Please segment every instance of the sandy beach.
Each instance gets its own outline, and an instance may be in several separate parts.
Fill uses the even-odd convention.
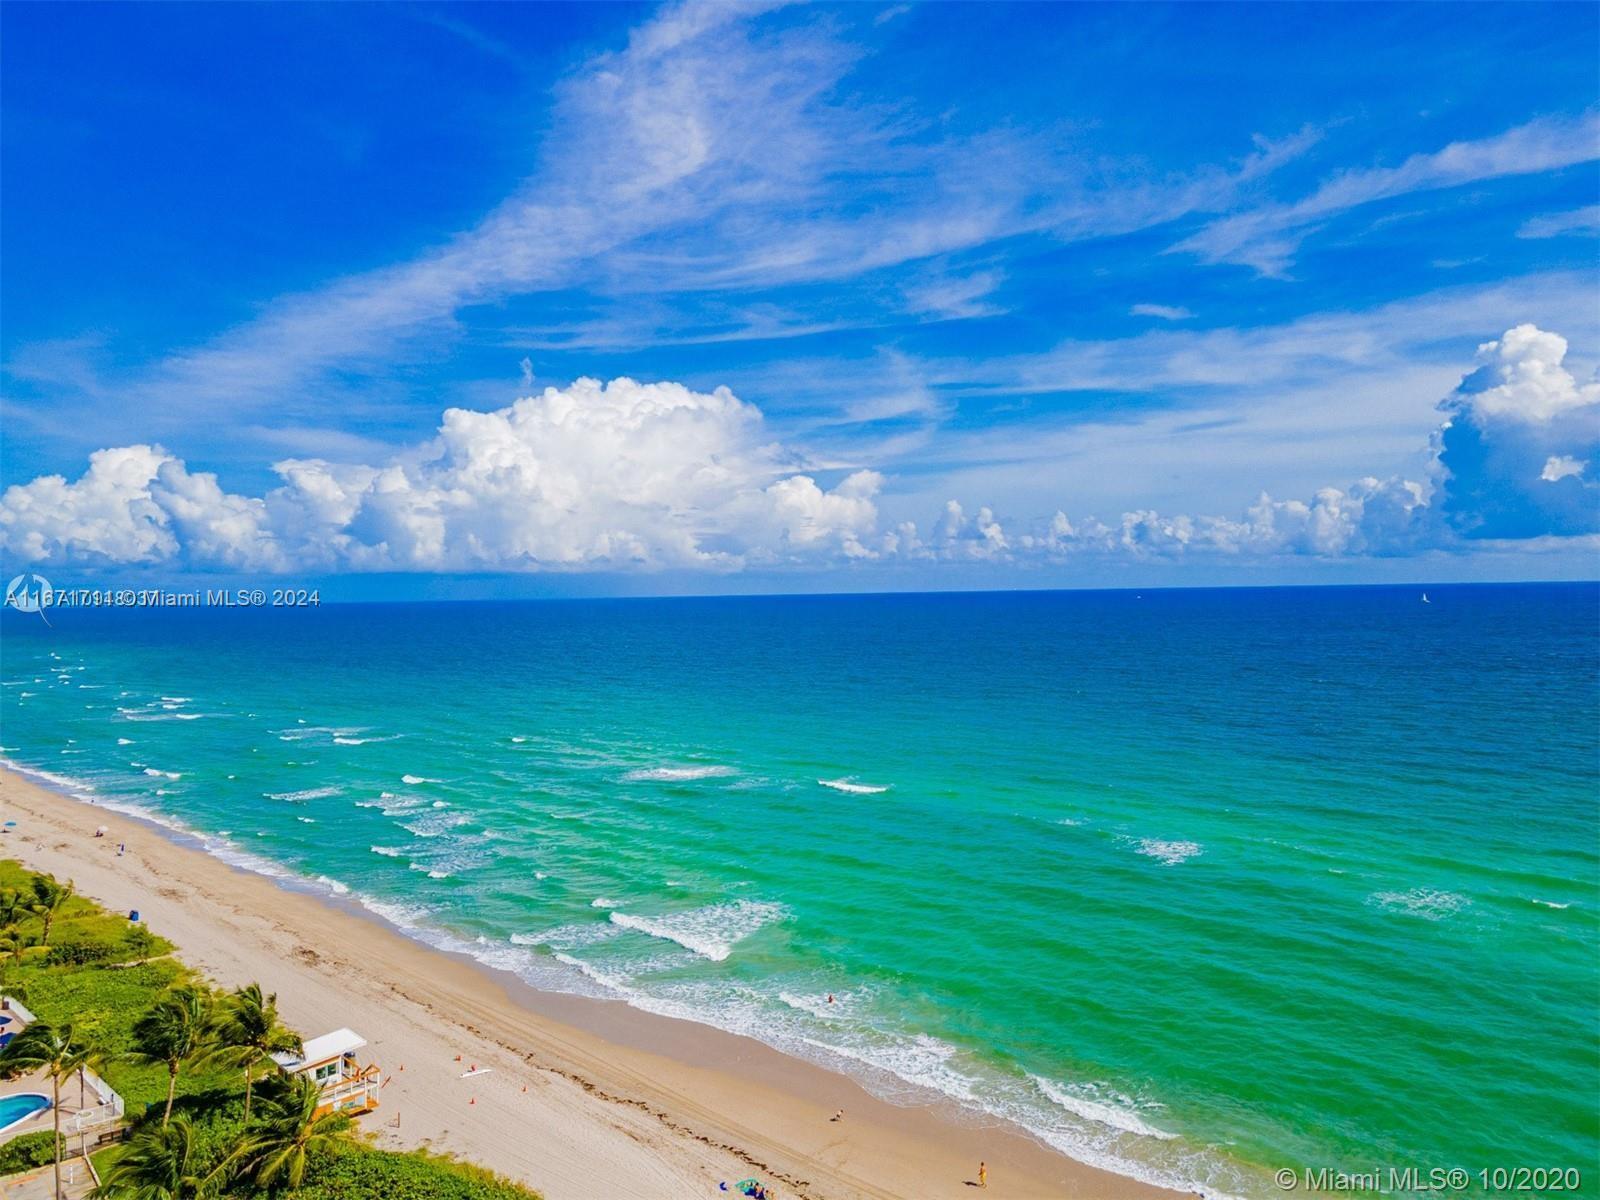
[[[1118,1198],[1174,1195],[1064,1158],[1011,1127],[978,1124],[950,1109],[898,1107],[875,1099],[850,1079],[781,1054],[752,1040],[604,1001],[536,992],[514,977],[418,944],[364,913],[238,870],[152,825],[46,790],[11,772],[0,772],[0,802],[15,826],[0,845],[0,854],[75,882],[80,892],[117,911],[137,909],[152,928],[175,943],[182,958],[228,988],[252,980],[277,993],[285,1018],[308,1037],[348,1024],[369,1040],[368,1056],[383,1068],[382,1107],[362,1123],[385,1147],[424,1147],[461,1156],[533,1186],[551,1200],[591,1200],[596,1196],[667,1198],[723,1195],[718,1185],[755,1174],[785,1197],[938,1199],[972,1196],[979,1160],[988,1162],[990,1193],[1013,1198],[1075,1197]]]

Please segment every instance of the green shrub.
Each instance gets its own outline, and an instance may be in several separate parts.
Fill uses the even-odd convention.
[[[339,1153],[318,1156],[308,1163],[305,1186],[296,1194],[296,1200],[497,1200],[538,1200],[535,1193],[483,1169],[420,1151],[406,1153],[388,1152],[362,1147],[352,1147]]]
[[[49,1129],[21,1135],[0,1146],[0,1177],[41,1166],[54,1162],[56,1134]]]
[[[74,942],[52,944],[43,960],[45,966],[83,965],[108,961],[117,956],[119,948],[102,942],[90,941]]]

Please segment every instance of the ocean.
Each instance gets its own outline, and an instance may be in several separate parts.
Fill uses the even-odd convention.
[[[1289,1167],[1597,1167],[1600,1145],[1600,588],[1587,585],[1433,586],[1400,587],[342,605],[292,610],[63,611],[3,614],[0,702],[4,759],[58,787],[183,829],[230,862],[354,900],[418,939],[473,955],[543,988],[600,995],[754,1036],[908,1102],[940,1098],[1018,1123],[1068,1155],[1150,1181],[1243,1196],[1276,1196],[1271,1171]]]

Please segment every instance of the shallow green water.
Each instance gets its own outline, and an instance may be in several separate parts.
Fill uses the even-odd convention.
[[[543,986],[607,994],[760,1037],[910,1100],[938,1093],[1023,1124],[1064,1152],[1151,1179],[1268,1196],[1275,1167],[1574,1165],[1593,1173],[1600,1153],[1600,821],[1597,817],[1600,638],[1595,587],[1485,588],[1406,588],[328,607],[293,613],[53,614],[54,628],[5,613],[3,710],[5,757],[106,802],[163,815],[233,861],[351,895],[420,938],[470,952]]]

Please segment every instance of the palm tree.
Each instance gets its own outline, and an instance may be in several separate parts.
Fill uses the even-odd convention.
[[[219,1044],[214,1056],[243,1066],[245,1074],[244,1123],[249,1123],[252,1102],[253,1070],[263,1057],[276,1052],[301,1052],[301,1038],[279,1022],[275,994],[264,994],[258,983],[252,983],[238,989],[225,1000],[214,1030]]]
[[[213,1176],[195,1174],[196,1140],[193,1126],[187,1117],[180,1115],[168,1125],[145,1126],[132,1136],[99,1185],[89,1194],[96,1200],[191,1200],[202,1195]]]
[[[15,925],[27,913],[28,909],[23,892],[15,887],[0,888],[0,925]]]
[[[42,925],[41,944],[48,946],[52,923],[64,905],[74,895],[75,885],[70,881],[63,885],[51,877],[42,874],[35,874],[31,884],[36,902],[29,907],[31,911],[41,919]]]
[[[172,989],[157,1000],[149,1012],[136,1023],[133,1030],[134,1044],[133,1057],[140,1061],[165,1065],[169,1076],[167,1096],[162,1127],[170,1120],[178,1077],[183,1064],[206,1051],[211,1027],[211,997],[207,992],[194,986],[184,985]]]
[[[273,1095],[263,1097],[263,1107],[268,1113],[268,1122],[261,1132],[245,1138],[232,1156],[254,1172],[254,1181],[260,1187],[270,1187],[281,1182],[291,1191],[297,1190],[303,1181],[308,1158],[314,1154],[333,1151],[351,1143],[354,1137],[350,1116],[336,1111],[318,1114],[321,1097],[321,1088],[306,1075],[289,1076]]]
[[[27,1070],[43,1070],[51,1080],[55,1134],[54,1170],[55,1174],[55,1195],[61,1195],[60,1087],[63,1082],[83,1066],[99,1059],[102,1055],[68,1024],[55,1025],[44,1021],[36,1021],[15,1037],[0,1053],[0,1074],[8,1078]]]
[[[0,932],[0,952],[10,957],[14,964],[20,965],[23,959],[24,952],[34,944],[32,938],[16,924],[7,924]]]

